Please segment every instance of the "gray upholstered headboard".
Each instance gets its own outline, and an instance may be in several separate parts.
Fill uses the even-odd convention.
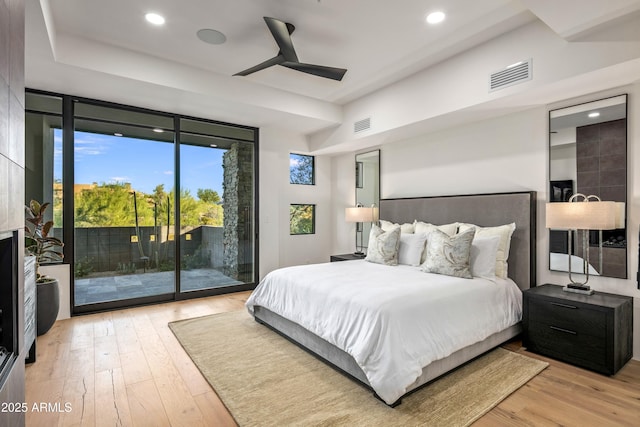
[[[412,222],[417,220],[439,225],[454,222],[465,222],[483,226],[496,226],[515,222],[516,228],[512,237],[508,262],[508,273],[521,289],[527,289],[536,285],[536,192],[515,192],[511,193],[426,197],[418,198],[384,199],[380,200],[380,218],[398,223]]]

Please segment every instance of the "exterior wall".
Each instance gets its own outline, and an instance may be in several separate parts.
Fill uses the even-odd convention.
[[[149,257],[147,267],[155,268],[164,262],[174,263],[174,241],[168,240],[166,227],[159,227],[157,241],[151,241],[149,237],[155,233],[153,226],[139,227],[139,236],[142,249],[142,255],[137,242],[131,242],[131,237],[136,235],[135,227],[110,227],[76,228],[75,237],[76,263],[84,263],[90,267],[93,272],[116,271],[133,264],[139,269],[144,268],[144,260],[140,257],[145,256]],[[197,252],[204,253],[209,260],[209,267],[218,268],[223,267],[223,227],[200,226],[192,229],[182,229],[180,234],[182,258],[187,255],[192,256]],[[60,229],[55,229],[54,235],[62,234]]]

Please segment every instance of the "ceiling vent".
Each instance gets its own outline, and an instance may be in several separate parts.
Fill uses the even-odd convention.
[[[357,133],[365,131],[371,129],[371,119],[370,117],[355,122],[354,125],[354,133]]]
[[[490,74],[489,81],[489,92],[490,92],[527,81],[532,79],[532,59],[519,61],[503,69]]]

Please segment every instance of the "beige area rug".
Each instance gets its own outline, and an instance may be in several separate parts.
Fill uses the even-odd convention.
[[[245,311],[218,314],[170,323],[170,327],[191,358],[220,397],[240,426],[464,426],[472,423],[544,369],[546,363],[499,348],[460,368],[404,398],[401,405],[391,408],[375,398],[370,390],[335,370],[266,327],[259,324]]]

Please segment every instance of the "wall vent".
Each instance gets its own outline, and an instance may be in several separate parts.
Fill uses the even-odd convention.
[[[528,59],[510,65],[503,69],[490,74],[489,79],[489,92],[497,90],[527,81],[532,79],[532,59]]]
[[[354,122],[354,133],[357,133],[365,131],[371,129],[371,118],[369,117],[364,119]]]

